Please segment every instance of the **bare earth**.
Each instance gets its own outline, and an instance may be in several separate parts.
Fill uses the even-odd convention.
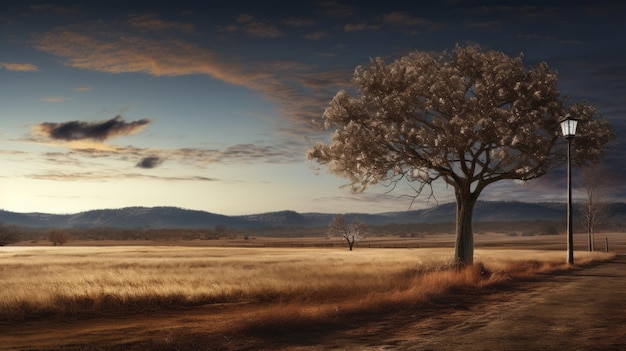
[[[626,350],[626,255],[620,255],[613,261],[583,268],[548,274],[483,289],[455,291],[445,298],[413,309],[343,317],[320,325],[294,326],[285,330],[249,330],[244,333],[233,331],[232,326],[237,320],[251,315],[263,307],[247,305],[195,307],[183,310],[158,311],[126,316],[99,316],[20,322],[0,322],[0,349],[13,350],[112,350],[395,350]]]
[[[486,296],[483,302],[468,305],[466,309],[460,308],[456,311],[400,326],[401,332],[381,343],[380,348],[395,348],[405,350],[625,350],[626,344],[626,256],[618,256],[617,260],[592,267],[541,277],[533,282],[521,282],[511,286],[509,291],[500,291]]]

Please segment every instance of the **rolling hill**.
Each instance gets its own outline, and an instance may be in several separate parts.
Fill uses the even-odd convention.
[[[282,211],[240,216],[228,216],[201,211],[184,209],[173,207],[126,207],[128,208],[95,210],[72,214],[18,213],[0,210],[0,222],[26,227],[43,228],[59,227],[64,228],[93,228],[97,227],[120,228],[212,228],[219,226],[237,229],[244,229],[274,227],[322,227],[329,223],[334,214],[318,213],[299,213],[292,211]],[[562,203],[483,202],[478,202],[474,212],[474,222],[538,221],[560,221],[566,218],[566,205]],[[427,209],[373,214],[360,213],[346,214],[350,219],[358,219],[370,225],[454,222],[456,205],[451,202]],[[623,223],[626,219],[626,203],[613,203],[606,212],[609,221]]]

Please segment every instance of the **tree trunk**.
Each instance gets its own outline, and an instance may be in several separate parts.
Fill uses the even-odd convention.
[[[472,221],[474,206],[478,197],[470,192],[458,194],[457,192],[456,227],[456,233],[455,254],[454,258],[456,266],[464,266],[473,264],[474,246]]]
[[[591,244],[591,250],[589,251],[594,251],[595,249],[595,242],[594,233],[594,229],[592,228],[590,232]]]
[[[352,251],[353,249],[354,241],[352,241],[348,238],[346,238],[347,241],[349,245],[349,251]]]

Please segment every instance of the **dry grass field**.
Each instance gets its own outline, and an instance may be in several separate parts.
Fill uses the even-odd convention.
[[[430,245],[445,247],[384,249],[360,247],[351,252],[345,248],[235,247],[174,246],[13,246],[0,249],[0,349],[62,349],[66,350],[127,349],[238,349],[243,345],[228,348],[227,336],[285,332],[295,329],[330,325],[359,316],[393,310],[417,309],[461,289],[480,289],[537,274],[566,269],[564,251],[552,249],[560,237],[532,241],[526,238],[508,238],[502,235],[491,235],[477,239],[476,266],[460,270],[449,267],[453,253],[444,237],[430,241]],[[580,252],[576,253],[577,265],[611,259],[614,254]],[[389,238],[370,241],[391,243]],[[620,248],[618,239],[611,239]]]

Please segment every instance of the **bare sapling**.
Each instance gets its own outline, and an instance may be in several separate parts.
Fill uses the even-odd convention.
[[[365,225],[363,222],[356,220],[352,221],[348,221],[344,215],[335,215],[329,225],[328,232],[329,238],[338,238],[344,240],[346,240],[349,246],[349,249],[351,252],[356,241],[360,240],[364,237],[365,233]]]
[[[597,228],[602,222],[605,219],[613,188],[617,182],[617,178],[605,168],[598,164],[594,164],[582,168],[580,176],[580,190],[586,195],[585,202],[581,205],[582,219],[582,223],[588,234],[588,251],[594,251],[594,235]]]

